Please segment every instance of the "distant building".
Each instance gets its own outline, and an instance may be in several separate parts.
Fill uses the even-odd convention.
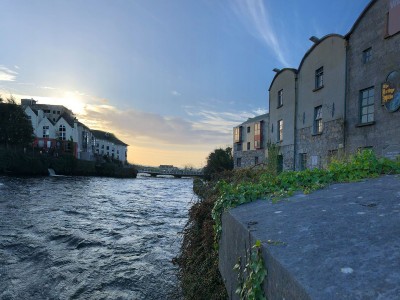
[[[248,167],[257,165],[263,163],[266,158],[266,152],[268,137],[268,129],[269,115],[265,114],[250,119],[236,127],[233,128],[233,150],[234,168]]]
[[[94,138],[95,144],[95,153],[102,156],[107,156],[114,159],[118,160],[122,162],[127,162],[127,144],[118,139],[115,135],[111,133],[98,130],[91,130]]]
[[[21,99],[21,105],[30,120],[31,120],[35,137],[33,144],[36,147],[43,149],[43,151],[57,154],[66,152],[73,154],[77,159],[79,156],[80,148],[78,142],[78,123],[72,111],[63,106],[58,105],[38,104],[34,99]]]
[[[61,105],[39,104],[34,99],[21,99],[21,105],[32,123],[35,137],[33,146],[38,148],[47,153],[56,155],[64,153],[72,153],[76,158],[86,160],[94,160],[98,156],[106,156],[123,162],[127,162],[127,145],[118,139],[111,133],[98,130],[92,130],[82,123],[78,121],[72,111]]]

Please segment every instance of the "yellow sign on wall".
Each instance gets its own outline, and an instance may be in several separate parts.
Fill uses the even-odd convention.
[[[389,112],[393,112],[397,111],[400,107],[400,72],[398,71],[393,71],[387,76],[386,80],[382,85],[382,105],[384,105]]]

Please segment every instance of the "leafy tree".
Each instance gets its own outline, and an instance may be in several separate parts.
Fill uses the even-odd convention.
[[[17,146],[23,146],[27,145],[32,142],[33,130],[31,122],[23,110],[21,106],[17,104],[12,96],[5,101],[0,95],[0,145],[3,144],[7,149],[10,145]]]
[[[204,168],[204,174],[206,179],[211,179],[213,175],[228,170],[232,170],[234,165],[232,153],[232,149],[231,147],[227,147],[226,149],[219,148],[219,149],[214,150],[214,152],[210,153],[208,157],[207,158],[207,163],[205,167]]]

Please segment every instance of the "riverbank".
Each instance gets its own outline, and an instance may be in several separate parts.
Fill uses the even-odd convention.
[[[60,175],[77,176],[95,176],[104,177],[127,178],[136,178],[137,174],[137,169],[132,166],[125,166],[118,162],[106,161],[102,162],[78,160],[71,155],[64,155],[57,157],[48,156],[43,154],[37,153],[30,154],[20,150],[12,150],[0,149],[0,174],[11,176],[44,176],[49,175],[48,170],[50,168],[54,170],[56,174]]]
[[[326,170],[315,169],[298,172],[283,172],[277,175],[271,168],[259,169],[243,169],[223,174],[218,180],[207,182],[198,182],[194,185],[195,191],[200,195],[202,200],[194,204],[190,212],[190,218],[184,233],[184,240],[178,260],[180,268],[181,282],[186,299],[200,299],[198,295],[205,291],[209,297],[215,299],[224,299],[228,297],[226,291],[220,292],[221,284],[225,290],[224,282],[218,271],[218,260],[226,259],[225,254],[220,252],[220,238],[224,231],[229,231],[228,234],[232,234],[233,227],[223,227],[222,217],[224,213],[235,207],[261,199],[270,203],[286,198],[298,192],[307,194],[336,183],[359,181],[368,178],[375,178],[385,174],[398,174],[400,170],[400,162],[376,157],[372,151],[364,151],[346,159],[332,162]],[[246,259],[253,255],[242,256],[242,263],[239,267],[239,273],[234,271],[232,266],[228,267],[231,277],[240,278],[240,282],[229,286],[229,297],[236,297],[235,290],[243,295],[249,295],[256,289],[258,293],[263,291],[264,278],[256,276],[268,271],[268,265],[262,263],[261,268],[251,269],[246,269]],[[201,283],[209,281],[210,274],[215,274],[212,282],[208,283],[213,289],[202,287]],[[207,257],[207,264],[198,264],[199,257]],[[247,241],[245,253],[255,246]],[[257,266],[261,258],[256,257]],[[323,218],[322,212],[317,218]],[[248,223],[252,224],[250,215]],[[212,294],[213,290],[219,292]],[[255,249],[261,249],[258,245]],[[236,262],[239,257],[235,257]],[[215,266],[216,270],[212,270]]]
[[[262,289],[267,299],[387,299],[397,299],[400,292],[400,272],[399,268],[400,254],[400,209],[399,202],[400,178],[397,174],[373,179],[367,179],[356,183],[334,184],[307,195],[300,193],[276,203],[269,201],[258,201],[239,206],[224,213],[222,221],[223,226],[220,244],[219,267],[231,299],[239,299],[235,292],[239,284],[237,273],[232,271],[240,256],[244,261],[250,248],[259,240],[267,274]]]

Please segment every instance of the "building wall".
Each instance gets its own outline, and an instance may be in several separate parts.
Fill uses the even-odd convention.
[[[346,43],[345,39],[341,36],[337,35],[330,35],[323,38],[307,52],[301,64],[298,72],[297,99],[296,129],[296,169],[302,169],[305,167],[302,163],[301,154],[307,157],[307,168],[322,167],[326,167],[330,154],[335,153],[344,146],[344,135],[343,126],[345,101]],[[317,132],[315,121],[315,113],[316,107],[321,107],[322,119],[322,132]],[[322,67],[323,69],[323,85],[320,89],[316,87],[316,71]]]
[[[241,129],[241,139],[239,143],[235,143],[235,140],[233,140],[233,148],[234,168],[248,167],[263,163],[266,158],[266,153],[267,143],[269,138],[268,131],[268,125],[269,115],[262,115],[257,117],[249,119],[249,120],[234,128],[233,133],[237,127]],[[262,139],[261,142],[261,148],[256,150],[255,143],[255,124],[260,122],[262,123],[261,130]],[[247,145],[249,145],[249,150],[247,146]]]
[[[271,84],[269,91],[269,111],[270,115],[269,130],[269,137],[272,143],[278,144],[280,147],[280,153],[282,156],[283,170],[290,170],[294,168],[294,151],[295,129],[295,112],[296,90],[296,71],[292,69],[284,69],[277,73]],[[283,140],[278,142],[278,121],[283,119]],[[278,106],[278,92],[282,90],[283,92],[283,106]]]
[[[78,129],[78,157],[79,159],[88,160],[94,160],[94,138],[89,128],[80,124],[79,123],[77,127]]]
[[[117,159],[123,162],[125,162],[127,158],[127,147],[123,145],[121,145],[115,144],[109,141],[100,139],[96,139],[96,143],[95,150],[96,154],[108,156],[112,158]]]
[[[368,147],[372,147],[377,154],[390,157],[400,154],[400,137],[398,128],[400,124],[400,113],[398,110],[394,112],[389,112],[386,107],[381,105],[381,87],[389,73],[396,70],[400,71],[400,57],[399,53],[400,45],[400,33],[386,38],[387,14],[389,10],[391,1],[387,0],[379,0],[373,2],[369,8],[354,25],[353,29],[348,35],[349,42],[347,55],[348,79],[347,91],[346,128],[346,152],[353,153],[359,148]],[[373,86],[374,96],[374,121],[366,125],[360,124],[359,114],[360,112],[360,91]],[[372,59],[365,64],[363,60],[363,51],[371,47]],[[400,92],[400,86],[398,88]]]

